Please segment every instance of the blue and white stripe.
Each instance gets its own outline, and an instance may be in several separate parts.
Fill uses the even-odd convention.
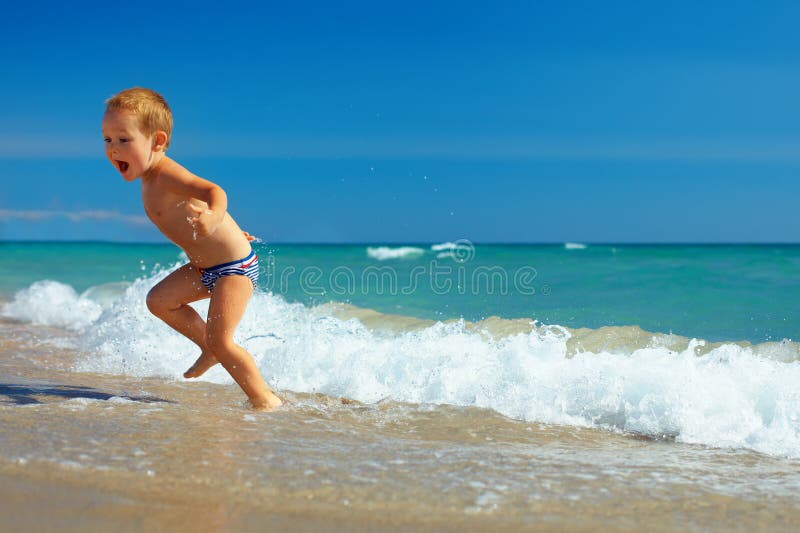
[[[217,281],[221,278],[227,276],[241,275],[250,278],[254,288],[256,288],[259,275],[259,258],[252,250],[249,255],[243,259],[206,268],[199,269],[201,274],[201,281],[208,290],[212,292]]]

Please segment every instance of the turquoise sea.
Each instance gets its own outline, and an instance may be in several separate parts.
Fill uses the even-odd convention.
[[[263,266],[259,289],[308,306],[335,301],[384,313],[433,320],[460,318],[474,322],[490,317],[535,320],[541,324],[596,329],[605,326],[637,326],[652,333],[669,333],[711,341],[748,341],[754,343],[800,338],[800,245],[585,245],[577,243],[536,245],[473,244],[465,240],[450,243],[394,245],[352,245],[254,244]],[[46,242],[0,242],[0,298],[7,299],[39,280],[52,280],[68,285],[79,293],[101,285],[120,282],[129,283],[181,262],[180,250],[169,244],[138,244]]]

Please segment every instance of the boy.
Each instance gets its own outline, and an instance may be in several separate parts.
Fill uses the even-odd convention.
[[[164,154],[170,143],[172,127],[171,111],[163,97],[150,89],[132,88],[121,92],[107,100],[102,125],[106,156],[127,182],[141,177],[143,206],[147,215],[163,234],[187,253],[190,262],[172,273],[153,288],[147,296],[147,306],[152,313],[199,346],[202,354],[183,376],[187,378],[198,377],[219,361],[246,394],[254,409],[270,410],[282,405],[281,400],[270,391],[250,354],[233,342],[233,333],[242,317],[258,276],[258,260],[250,246],[251,237],[241,230],[227,211],[227,196],[220,187],[191,173]],[[188,303],[206,298],[211,298],[206,323]]]

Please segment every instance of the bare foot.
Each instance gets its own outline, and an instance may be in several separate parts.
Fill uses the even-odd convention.
[[[263,398],[253,399],[249,399],[249,404],[252,409],[258,411],[267,412],[272,411],[283,405],[283,402],[274,394],[268,390]]]
[[[196,378],[201,376],[209,369],[218,363],[217,359],[211,354],[203,352],[191,367],[183,374],[185,378]]]

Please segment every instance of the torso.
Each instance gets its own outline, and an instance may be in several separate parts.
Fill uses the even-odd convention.
[[[189,204],[208,210],[207,204],[199,199],[183,197],[160,187],[157,176],[146,180],[142,180],[142,198],[145,211],[148,217],[166,237],[184,250],[192,264],[200,268],[207,268],[246,257],[251,251],[250,244],[239,227],[227,212],[222,221],[212,234],[204,237],[197,235],[189,220]]]

